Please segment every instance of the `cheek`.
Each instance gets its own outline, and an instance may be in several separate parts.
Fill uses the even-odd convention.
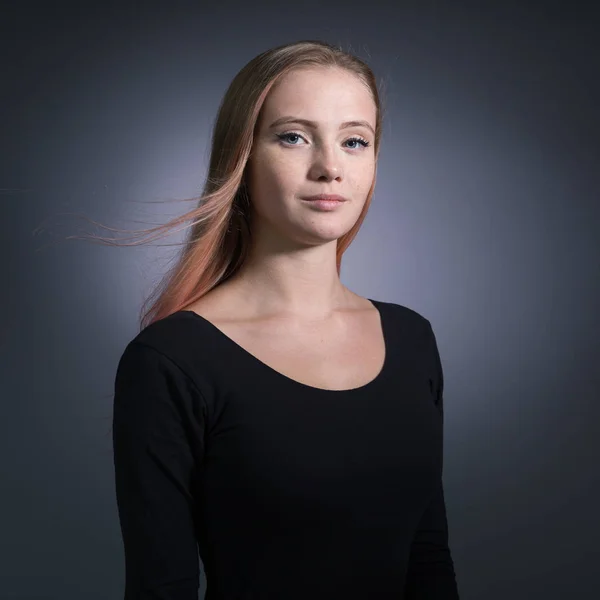
[[[262,156],[249,166],[249,171],[250,181],[249,185],[250,193],[254,200],[255,205],[264,209],[272,209],[273,203],[276,205],[281,205],[280,199],[289,193],[290,189],[294,187],[295,178],[291,170],[291,166],[286,164],[279,158]]]
[[[254,172],[254,180],[257,184],[257,189],[259,188],[264,191],[288,190],[293,189],[302,181],[304,170],[303,166],[298,161],[284,155],[278,154],[274,154],[270,156],[264,156],[256,165]]]
[[[375,175],[375,165],[373,161],[369,166],[365,166],[364,170],[361,175],[357,182],[357,183],[361,189],[361,191],[368,192],[373,182]]]
[[[365,192],[369,190],[373,181],[375,174],[375,167],[374,163],[364,163],[359,165],[351,166],[346,169],[346,182],[355,192]]]

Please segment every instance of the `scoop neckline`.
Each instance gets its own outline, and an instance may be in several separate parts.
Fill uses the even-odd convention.
[[[322,388],[306,384],[292,378],[284,374],[270,366],[251,353],[224,333],[222,330],[209,320],[192,310],[180,310],[173,314],[178,314],[188,315],[193,319],[206,323],[239,352],[247,357],[261,368],[278,378],[289,383],[294,386],[317,393],[327,394],[331,395],[336,394],[350,394],[368,391],[378,385],[383,379],[387,372],[390,359],[390,354],[388,333],[386,320],[381,302],[373,299],[367,298],[378,311],[380,319],[380,326],[384,343],[384,359],[383,364],[380,370],[373,379],[359,387],[337,390]]]

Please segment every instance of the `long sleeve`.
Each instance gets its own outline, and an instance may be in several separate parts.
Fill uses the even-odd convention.
[[[132,342],[126,347],[116,373],[113,419],[113,440],[116,495],[125,556],[125,600],[197,600],[199,585],[199,557],[194,514],[199,467],[203,455],[204,409],[201,396],[191,379],[170,359],[153,348],[138,342]]]
[[[448,541],[448,527],[443,485],[440,478],[439,486],[422,516],[412,542],[405,589],[405,600],[458,600],[459,596],[452,557]],[[443,370],[435,336],[428,320],[429,353],[431,368],[432,388],[435,394],[435,402],[443,421],[443,389],[444,385]]]

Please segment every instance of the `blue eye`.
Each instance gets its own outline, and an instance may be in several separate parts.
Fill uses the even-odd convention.
[[[356,137],[349,138],[346,142],[355,142],[359,143],[362,147],[366,148],[366,147],[370,146],[370,142],[361,137],[356,136]],[[303,137],[299,133],[293,132],[284,132],[286,133],[277,134],[278,138],[284,141],[290,137],[294,138]],[[294,143],[286,142],[289,145],[299,145]],[[355,149],[354,147],[350,149]]]

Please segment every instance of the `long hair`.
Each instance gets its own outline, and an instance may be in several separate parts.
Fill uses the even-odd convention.
[[[338,276],[340,272],[342,255],[352,242],[367,214],[375,186],[376,172],[382,127],[382,107],[377,81],[371,69],[363,60],[340,48],[321,41],[303,40],[270,49],[261,53],[245,65],[232,80],[221,102],[213,129],[209,167],[204,187],[196,208],[162,225],[140,231],[151,234],[147,241],[166,235],[188,221],[186,239],[174,265],[169,269],[143,303],[139,320],[140,331],[152,323],[188,306],[238,271],[248,256],[251,241],[250,214],[250,200],[246,183],[246,165],[252,150],[255,130],[261,108],[271,88],[285,75],[296,68],[313,67],[332,67],[344,69],[354,74],[370,91],[377,108],[374,146],[375,160],[375,175],[361,214],[352,228],[337,240],[336,260]],[[112,240],[95,237],[113,244]]]

